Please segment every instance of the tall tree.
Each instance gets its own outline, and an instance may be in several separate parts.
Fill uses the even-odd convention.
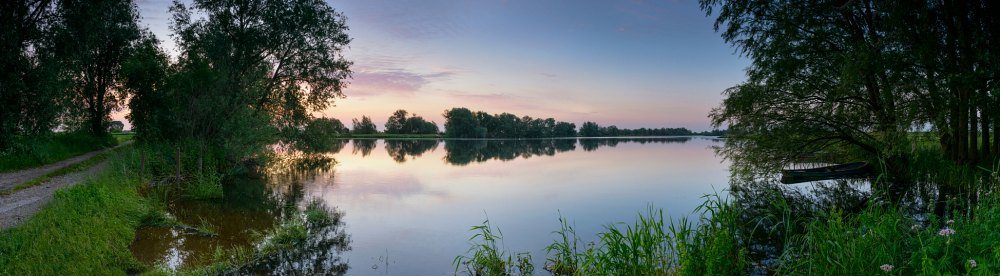
[[[123,108],[127,96],[121,86],[122,65],[141,38],[141,30],[137,23],[138,19],[137,7],[132,1],[118,0],[60,0],[57,11],[58,20],[55,24],[55,33],[56,53],[72,85],[73,97],[81,109],[87,123],[86,129],[97,135],[106,135],[110,112]]]
[[[47,132],[51,129],[62,107],[57,100],[62,96],[58,88],[53,90],[50,76],[57,75],[51,72],[55,66],[49,66],[47,51],[48,34],[55,12],[55,6],[51,0],[13,0],[0,2],[0,56],[0,107],[0,145],[0,150],[4,150],[12,146],[17,135]]]
[[[394,112],[387,120],[385,127],[385,132],[392,134],[399,134],[404,133],[405,124],[408,118],[408,112],[401,109]]]
[[[337,98],[343,97],[342,90],[350,73],[350,63],[341,54],[350,41],[344,17],[320,0],[258,0],[242,1],[220,0],[196,0],[190,8],[176,1],[172,7],[172,26],[180,53],[178,60],[158,98],[167,99],[165,109],[184,110],[162,127],[175,130],[165,133],[179,133],[177,139],[195,139],[223,149],[230,159],[242,159],[263,150],[264,146],[281,138],[289,139],[311,119],[310,112],[325,109]],[[133,112],[149,112],[153,110],[133,110]]]
[[[836,1],[804,2],[789,2],[758,0],[733,1],[703,0],[702,5],[709,13],[718,8],[716,28],[723,30],[722,36],[752,60],[746,82],[726,90],[726,100],[710,114],[716,127],[727,124],[732,132],[723,153],[741,167],[759,168],[762,163],[773,170],[793,160],[803,153],[819,152],[833,148],[846,148],[884,161],[887,171],[893,178],[893,192],[908,184],[908,131],[917,115],[903,78],[895,72],[899,47],[886,37],[885,25],[891,8],[879,1],[840,2]]]
[[[370,118],[366,116],[362,116],[362,118],[360,121],[356,118],[352,120],[352,133],[357,134],[373,134],[377,133],[376,125],[372,122]]]
[[[446,120],[444,125],[445,129],[445,136],[453,138],[483,138],[485,135],[485,130],[479,131],[480,126],[475,114],[467,108],[453,108],[444,112],[443,116]]]

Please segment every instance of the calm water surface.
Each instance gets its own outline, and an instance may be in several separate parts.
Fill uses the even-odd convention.
[[[181,221],[192,225],[207,224],[216,229],[218,237],[205,237],[179,230],[150,227],[141,229],[132,247],[134,255],[147,264],[176,268],[204,264],[218,247],[223,248],[252,243],[262,233],[311,199],[319,199],[336,212],[337,222],[317,244],[335,248],[306,256],[295,256],[306,261],[285,266],[295,267],[315,265],[343,269],[350,275],[436,275],[453,273],[452,260],[469,248],[470,226],[481,224],[486,218],[502,230],[505,247],[514,252],[530,252],[539,270],[546,259],[544,248],[554,239],[552,231],[559,229],[559,213],[575,222],[579,236],[590,240],[609,223],[630,222],[649,205],[664,209],[666,215],[676,218],[688,215],[702,202],[701,195],[719,192],[728,187],[728,164],[715,155],[711,147],[722,144],[717,139],[702,137],[672,137],[628,139],[485,140],[346,140],[318,158],[290,158],[273,167],[263,177],[227,179],[223,203],[193,202],[173,202],[168,209]]]

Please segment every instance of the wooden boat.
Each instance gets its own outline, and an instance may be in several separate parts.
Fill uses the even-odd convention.
[[[872,167],[866,162],[857,162],[823,167],[807,169],[802,169],[782,170],[782,174],[781,183],[790,184],[813,181],[847,178],[863,177],[869,175],[872,171]]]

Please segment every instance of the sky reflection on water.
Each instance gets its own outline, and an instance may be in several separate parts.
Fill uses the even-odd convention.
[[[526,154],[504,161],[494,158],[478,158],[481,162],[455,163],[449,159],[448,143],[468,148],[469,143],[518,143],[524,141],[451,141],[401,159],[392,141],[376,141],[377,148],[366,155],[352,145],[332,155],[338,162],[332,171],[304,184],[306,197],[318,197],[345,213],[344,221],[353,240],[353,251],[345,253],[353,268],[348,274],[384,274],[378,258],[389,256],[391,274],[450,274],[452,258],[468,250],[469,226],[480,224],[486,217],[503,231],[506,246],[513,252],[530,251],[538,267],[545,260],[544,247],[552,241],[551,231],[557,230],[559,212],[576,223],[578,235],[586,239],[593,238],[606,224],[625,221],[630,222],[649,205],[665,209],[665,214],[675,218],[690,214],[702,201],[701,196],[728,188],[728,165],[715,156],[711,148],[716,142],[705,137],[681,140],[637,142],[619,141],[616,146],[584,147],[576,143],[576,148],[551,155]]]

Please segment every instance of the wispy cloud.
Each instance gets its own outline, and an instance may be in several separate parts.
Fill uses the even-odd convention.
[[[455,74],[454,72],[446,71],[427,73],[426,74],[413,72],[402,69],[385,69],[381,70],[359,71],[354,73],[352,78],[351,83],[345,91],[348,96],[360,97],[382,95],[411,95],[429,83],[433,81],[446,79]]]

